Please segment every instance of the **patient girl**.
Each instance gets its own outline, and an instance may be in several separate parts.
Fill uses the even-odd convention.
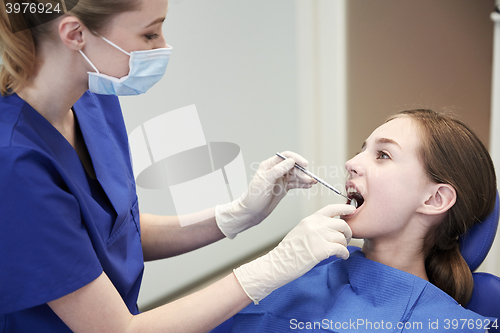
[[[459,250],[458,238],[492,211],[496,194],[496,182],[493,165],[487,150],[474,133],[458,119],[428,110],[412,110],[400,112],[374,131],[364,143],[360,152],[345,164],[349,175],[346,185],[349,195],[357,200],[359,206],[355,212],[343,218],[351,228],[353,237],[365,240],[362,250],[353,252],[348,260],[337,260],[318,266],[296,281],[275,291],[258,305],[251,305],[234,317],[233,332],[276,332],[317,330],[350,332],[397,331],[440,332],[447,321],[469,319],[480,320],[484,318],[460,306],[470,299],[473,287],[472,275]],[[313,327],[314,322],[322,324]]]

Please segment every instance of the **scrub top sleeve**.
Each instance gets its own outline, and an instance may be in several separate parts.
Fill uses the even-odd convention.
[[[0,314],[12,312],[43,304],[77,290],[97,278],[103,271],[91,243],[87,229],[82,221],[79,204],[61,175],[48,156],[33,150],[9,147],[0,149],[0,215]]]

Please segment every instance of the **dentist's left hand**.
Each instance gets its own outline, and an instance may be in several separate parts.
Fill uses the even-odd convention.
[[[283,152],[282,154],[287,157],[286,161],[276,155],[260,163],[258,170],[250,182],[248,190],[238,199],[230,203],[216,206],[215,211],[216,222],[222,233],[231,239],[241,232],[249,228],[258,224],[270,214],[290,189],[299,188],[309,188],[317,182],[293,166],[296,163],[305,168],[309,162],[301,156],[292,152]]]

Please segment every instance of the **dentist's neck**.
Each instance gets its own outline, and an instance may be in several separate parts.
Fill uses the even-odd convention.
[[[85,67],[82,66],[81,56],[78,52],[70,50],[60,43],[45,42],[40,44],[36,71],[30,79],[27,85],[15,91],[19,96],[27,102],[53,125],[57,128],[61,126],[67,121],[69,112],[71,108],[85,92],[88,88],[88,75]]]

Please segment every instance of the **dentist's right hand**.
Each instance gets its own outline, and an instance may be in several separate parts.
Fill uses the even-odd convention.
[[[346,246],[352,236],[351,229],[345,221],[334,217],[353,213],[355,209],[352,205],[338,204],[332,204],[303,219],[296,227],[289,232],[276,248],[265,255],[245,264],[234,270],[235,276],[250,299],[256,304],[274,290],[294,280],[307,272],[321,261],[333,255],[346,259],[350,256]]]

